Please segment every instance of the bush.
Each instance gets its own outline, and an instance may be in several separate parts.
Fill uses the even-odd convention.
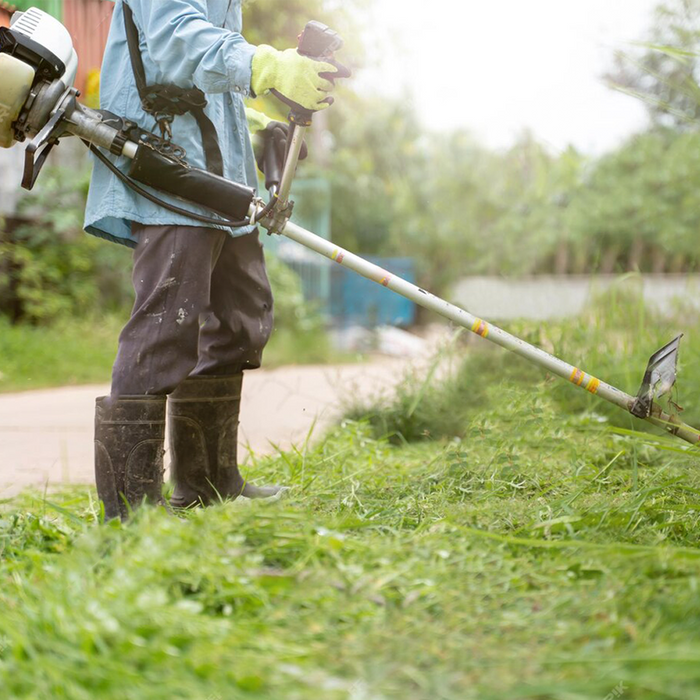
[[[44,324],[67,318],[88,317],[97,312],[126,313],[132,302],[130,251],[125,247],[107,243],[84,233],[82,226],[90,172],[84,170],[74,174],[64,168],[45,171],[36,192],[26,198],[20,211],[24,218],[11,231],[8,226],[0,237],[0,316],[33,324]],[[276,327],[284,330],[306,332],[320,329],[321,319],[311,306],[305,303],[297,274],[277,259],[268,257],[268,272],[275,297]]]
[[[11,230],[6,229],[0,241],[0,313],[15,322],[26,321],[33,324],[46,323],[67,317],[84,316],[96,311],[124,309],[130,302],[130,252],[124,247],[106,245],[83,232],[82,224],[89,177],[85,170],[74,175],[67,169],[45,171],[39,188],[23,202],[20,213],[24,218]]]

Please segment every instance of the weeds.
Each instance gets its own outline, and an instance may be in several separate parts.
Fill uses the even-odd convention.
[[[351,406],[346,414],[349,419],[369,421],[376,436],[385,436],[396,443],[475,436],[494,427],[488,421],[489,409],[496,408],[498,426],[514,420],[518,441],[537,423],[540,409],[536,404],[537,387],[544,387],[556,398],[556,408],[547,419],[555,422],[572,412],[585,415],[596,432],[605,423],[623,430],[649,431],[649,425],[545,372],[516,356],[477,339],[464,338],[435,358],[435,364],[452,366],[452,371],[438,372],[438,379],[425,386],[421,372],[409,374],[389,401],[384,397]],[[673,403],[684,405],[687,396],[691,405],[681,414],[684,421],[700,426],[700,405],[692,400],[694,387],[700,384],[700,319],[697,313],[679,306],[675,314],[665,317],[653,312],[627,283],[634,276],[628,275],[595,301],[582,317],[548,324],[523,321],[508,325],[511,332],[633,395],[637,393],[650,355],[682,331],[685,336],[681,347],[678,385],[671,396]],[[512,388],[518,387],[520,399],[515,411],[509,410]],[[670,410],[674,414],[678,407],[671,405]]]

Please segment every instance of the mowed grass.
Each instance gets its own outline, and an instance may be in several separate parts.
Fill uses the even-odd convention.
[[[700,695],[700,454],[664,435],[643,435],[623,416],[615,420],[592,398],[537,375],[518,381],[505,373],[502,355],[471,351],[456,380],[411,378],[392,404],[367,408],[363,420],[346,420],[317,444],[255,461],[247,470],[254,480],[288,484],[292,489],[281,502],[224,504],[180,518],[145,508],[127,525],[102,524],[91,489],[48,497],[28,495],[7,505],[0,519],[0,683],[2,697],[143,700],[166,698],[334,700],[516,698],[692,698]],[[603,338],[590,331],[588,339],[610,365],[630,357],[622,328],[605,349]],[[692,382],[699,378],[692,352],[687,352],[678,400],[699,407]],[[401,401],[410,417],[396,428]]]

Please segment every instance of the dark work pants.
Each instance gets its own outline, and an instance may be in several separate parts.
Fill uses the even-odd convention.
[[[139,241],[134,253],[133,281],[136,297],[131,317],[121,334],[112,379],[112,396],[169,394],[189,376],[230,374],[260,366],[262,353],[272,331],[272,296],[265,268],[262,246],[256,233],[234,238],[224,231],[207,228],[172,226],[148,226],[132,224]]]

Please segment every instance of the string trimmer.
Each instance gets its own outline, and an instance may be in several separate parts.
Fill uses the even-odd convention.
[[[69,33],[58,20],[34,8],[14,15],[11,27],[0,30],[0,146],[7,147],[30,138],[26,151],[22,186],[31,190],[50,150],[64,137],[73,135],[82,139],[100,161],[140,195],[201,222],[234,227],[260,223],[270,234],[282,235],[454,322],[483,338],[521,356],[548,371],[693,445],[700,444],[700,432],[680,420],[678,416],[662,409],[658,402],[675,384],[680,336],[651,356],[640,390],[635,397],[552,355],[320,237],[291,222],[293,206],[290,194],[306,129],[311,125],[313,114],[293,104],[289,118],[291,126],[284,163],[277,162],[273,143],[264,155],[266,183],[270,196],[267,204],[251,188],[188,165],[185,150],[116,115],[91,109],[77,102],[78,92],[73,86],[78,62]],[[334,52],[343,46],[339,35],[318,22],[309,23],[300,37],[298,52],[317,59],[332,60]],[[143,185],[210,209],[212,217],[198,215],[161,200]],[[101,150],[132,159],[128,176],[117,169]]]

